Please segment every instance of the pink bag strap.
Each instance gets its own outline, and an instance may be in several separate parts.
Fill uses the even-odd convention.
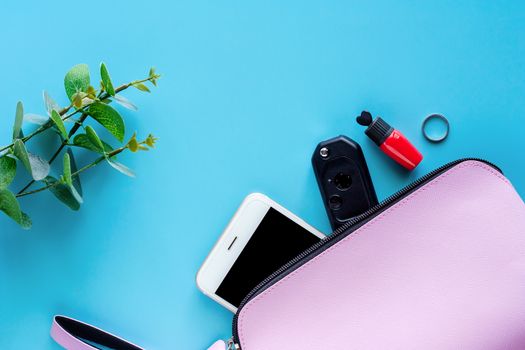
[[[144,350],[144,349],[125,340],[86,323],[64,316],[58,315],[54,317],[50,334],[55,341],[64,348],[68,350],[89,350],[104,349],[127,350]]]
[[[207,350],[229,350],[228,345],[222,340],[218,340],[210,346]]]
[[[50,333],[52,338],[65,349],[70,350],[95,350],[99,349],[110,350],[144,350],[144,349],[125,340],[86,323],[64,316],[58,315],[54,317]],[[230,344],[218,339],[208,350],[227,350],[231,349]]]

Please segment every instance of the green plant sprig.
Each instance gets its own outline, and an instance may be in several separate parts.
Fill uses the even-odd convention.
[[[113,101],[133,111],[137,109],[131,102],[118,94],[132,86],[141,91],[151,92],[145,83],[150,83],[156,87],[159,76],[152,67],[147,78],[132,81],[114,88],[106,67],[103,62],[100,67],[100,89],[95,89],[90,83],[89,67],[84,64],[75,65],[64,77],[64,86],[70,102],[67,107],[61,108],[44,91],[44,102],[49,117],[24,115],[22,102],[18,102],[13,130],[13,141],[8,145],[0,148],[0,210],[25,228],[30,228],[31,222],[28,215],[21,211],[17,198],[34,194],[47,190],[73,210],[78,210],[83,200],[79,174],[105,161],[117,170],[129,176],[135,176],[131,170],[116,160],[116,156],[126,150],[134,152],[146,150],[153,148],[157,139],[151,134],[141,142],[137,141],[136,133],[122,146],[114,148],[107,142],[101,140],[94,129],[86,123],[93,120],[104,127],[120,142],[124,142],[125,130],[124,121],[119,112],[110,105]],[[59,135],[61,143],[48,162],[27,150],[26,143],[34,137],[50,129],[54,130]],[[15,194],[8,189],[17,174],[17,164],[22,164],[33,179]],[[83,148],[100,155],[94,161],[77,170],[75,158],[71,147]],[[50,175],[51,165],[63,152],[63,164],[60,177],[56,178]],[[22,124],[26,119],[40,124],[38,128],[25,137],[22,132]],[[68,132],[65,121],[71,121],[76,114],[80,115]],[[28,189],[37,182],[42,183],[42,187],[32,190]],[[80,129],[85,132],[78,133]]]
[[[92,103],[88,103],[88,104],[78,109],[62,118],[62,121],[66,121],[76,114],[82,113],[80,118],[70,130],[68,136],[69,138],[73,136],[83,124],[83,123],[89,114],[85,113],[85,108],[89,107]],[[115,95],[127,89],[132,86],[136,86],[138,84],[142,84],[146,82],[155,82],[156,86],[156,81],[161,75],[153,74],[146,78],[130,82],[131,83],[124,84],[115,89]],[[58,156],[59,156],[63,149],[67,144],[67,139],[65,139],[50,158],[48,162],[51,165]],[[48,129],[54,125],[51,123],[46,123],[34,132],[26,137],[24,141],[25,142],[34,136]],[[17,195],[21,194],[33,185],[36,181],[33,179],[28,182],[22,189],[17,192]],[[104,100],[110,97],[108,93],[101,90],[97,98],[99,100]],[[64,116],[73,106],[71,103],[69,106],[58,112],[60,116]],[[8,148],[12,146],[12,144],[4,148]],[[4,149],[0,149],[1,152]]]

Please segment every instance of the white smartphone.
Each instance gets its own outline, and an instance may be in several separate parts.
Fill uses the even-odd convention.
[[[323,234],[263,194],[253,193],[246,197],[204,262],[196,277],[197,286],[202,292],[233,312],[236,312],[237,308],[247,294],[257,285],[283,265],[317,242],[324,238]]]

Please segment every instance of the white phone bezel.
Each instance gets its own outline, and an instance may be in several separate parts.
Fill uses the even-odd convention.
[[[245,198],[222,234],[203,263],[197,274],[196,279],[197,286],[203,293],[231,311],[236,312],[237,308],[216,294],[215,292],[238,257],[270,208],[273,208],[287,217],[314,235],[322,239],[326,237],[322,233],[280,205],[261,193],[252,193]]]

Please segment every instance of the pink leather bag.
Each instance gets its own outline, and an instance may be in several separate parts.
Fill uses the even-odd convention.
[[[342,228],[283,267],[254,289],[241,304],[234,319],[233,347],[245,350],[317,350],[322,349],[395,350],[449,350],[525,350],[525,205],[507,179],[491,163],[475,160],[460,160],[442,167],[415,182]]]

